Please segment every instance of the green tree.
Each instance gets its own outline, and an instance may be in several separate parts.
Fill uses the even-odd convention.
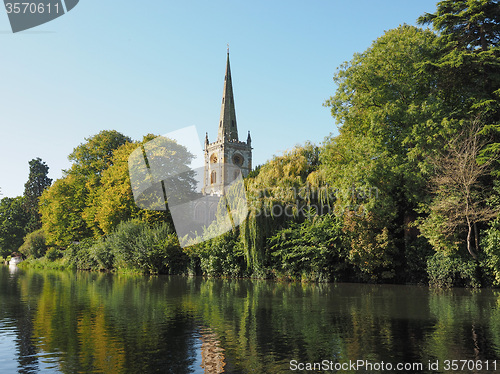
[[[0,257],[6,257],[19,248],[23,242],[23,239],[26,233],[25,229],[27,224],[29,221],[29,217],[24,208],[24,198],[22,197],[11,198],[5,197],[0,202]]]
[[[104,130],[93,136],[88,138],[87,137],[85,142],[76,147],[68,157],[73,163],[68,173],[75,174],[80,174],[88,178],[99,177],[112,163],[113,152],[122,145],[128,142],[133,142],[130,138],[114,130]]]
[[[419,227],[435,249],[450,255],[457,252],[464,245],[475,260],[479,254],[479,232],[486,227],[486,223],[497,215],[499,204],[486,204],[494,191],[494,183],[500,173],[500,168],[497,162],[500,149],[500,6],[499,0],[444,0],[439,2],[435,13],[426,13],[417,20],[422,24],[431,24],[438,33],[435,44],[442,50],[439,59],[426,63],[426,70],[435,73],[439,97],[447,103],[448,113],[443,123],[453,129],[447,142],[427,156],[433,167],[432,179],[432,199],[421,207],[430,214],[423,218]]]
[[[52,246],[67,247],[71,242],[80,240],[93,235],[82,216],[82,212],[86,206],[86,199],[88,192],[86,188],[84,177],[70,174],[63,178],[56,180],[52,186],[43,193],[40,199],[40,210],[42,222],[42,227],[44,232],[47,245]]]
[[[445,104],[436,91],[435,76],[425,69],[425,62],[437,60],[440,51],[435,42],[435,35],[430,31],[404,25],[387,32],[375,41],[370,48],[341,66],[334,78],[338,86],[336,93],[324,105],[331,107],[332,114],[340,125],[338,136],[327,139],[320,157],[326,181],[337,189],[337,211],[343,214],[344,223],[343,230],[350,243],[349,259],[366,277],[373,279],[387,279],[403,273],[406,264],[417,260],[408,257],[405,251],[414,238],[409,225],[417,216],[416,209],[425,196],[426,177],[428,166],[423,155],[445,142],[444,132],[441,123],[447,112]]]
[[[24,199],[25,208],[29,217],[29,221],[27,225],[27,232],[35,231],[41,227],[41,221],[39,211],[39,199],[45,189],[51,186],[52,179],[48,178],[48,173],[49,167],[39,157],[30,161],[29,164],[30,170],[28,180],[25,184]]]
[[[46,243],[44,233],[42,229],[40,229],[30,233],[24,238],[24,242],[19,249],[22,254],[26,256],[31,256],[35,258],[39,258],[45,255],[46,251]]]
[[[438,61],[428,64],[429,70],[436,74],[442,98],[452,106],[448,117],[460,120],[472,121],[479,116],[486,130],[497,129],[494,140],[485,149],[484,154],[494,155],[500,148],[500,136],[498,132],[500,121],[500,2],[496,0],[444,0],[439,2],[435,13],[426,13],[417,20],[422,24],[430,24],[440,34],[436,41],[442,51],[441,56]]]
[[[479,244],[479,233],[478,224],[489,221],[497,217],[500,212],[500,205],[492,206],[488,204],[494,193],[493,187],[482,182],[489,174],[494,158],[490,158],[484,162],[478,163],[477,159],[484,146],[488,143],[488,139],[480,134],[482,127],[478,121],[471,124],[462,123],[464,130],[452,139],[445,150],[441,151],[431,162],[436,170],[431,179],[431,189],[434,196],[428,207],[430,213],[420,226],[421,230],[435,248],[449,252],[452,248],[457,248],[460,241],[461,232],[466,232],[466,246],[469,253],[474,259],[478,260]]]
[[[57,181],[43,193],[40,199],[40,211],[42,218],[42,225],[47,245],[65,247],[74,241],[93,236],[92,225],[88,225],[84,216],[84,212],[91,204],[99,187],[102,174],[112,163],[113,152],[122,145],[132,140],[119,132],[106,130],[86,139],[86,141],[74,149],[68,158],[73,162],[71,168],[65,172],[65,176]]]
[[[134,200],[131,187],[128,162],[130,154],[144,143],[154,139],[154,136],[149,135],[144,137],[143,142],[126,143],[121,146],[115,151],[111,160],[111,165],[102,174],[100,184],[92,195],[93,198],[85,209],[83,215],[89,227],[93,229],[94,233],[101,234],[109,234],[117,227],[119,223],[134,218],[138,218],[150,223],[168,222],[173,226],[169,211],[157,211],[144,209],[140,209]],[[183,164],[189,163],[188,158]]]

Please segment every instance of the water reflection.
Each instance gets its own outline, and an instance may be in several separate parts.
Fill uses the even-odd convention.
[[[468,290],[434,291],[421,287],[342,284],[331,285],[283,284],[261,281],[208,280],[197,278],[129,276],[90,273],[18,271],[12,272],[5,265],[0,270],[0,371],[27,373],[49,372],[68,373],[84,372],[89,373],[278,373],[290,371],[290,361],[305,362],[368,360],[373,362],[420,363],[458,359],[485,360],[498,359],[500,352],[500,293],[493,290],[472,291]]]
[[[200,339],[202,343],[200,348],[202,360],[200,367],[204,370],[205,373],[217,374],[224,373],[225,361],[224,350],[221,346],[221,343],[216,333],[215,333],[209,328],[202,328],[200,331]]]

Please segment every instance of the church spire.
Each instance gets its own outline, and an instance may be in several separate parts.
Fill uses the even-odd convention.
[[[223,94],[220,119],[218,133],[218,140],[234,141],[238,141],[238,135],[234,101],[230,68],[229,55],[229,48],[228,46],[227,55],[227,60]]]

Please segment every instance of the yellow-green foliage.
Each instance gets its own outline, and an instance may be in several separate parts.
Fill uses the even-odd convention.
[[[38,230],[33,232],[29,234],[25,237],[24,242],[19,249],[19,250],[24,256],[37,258],[41,257],[45,255],[47,249],[46,244],[45,234],[42,228]]]

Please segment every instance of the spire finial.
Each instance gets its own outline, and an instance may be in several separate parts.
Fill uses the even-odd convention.
[[[229,54],[229,44],[227,44],[227,54]]]

